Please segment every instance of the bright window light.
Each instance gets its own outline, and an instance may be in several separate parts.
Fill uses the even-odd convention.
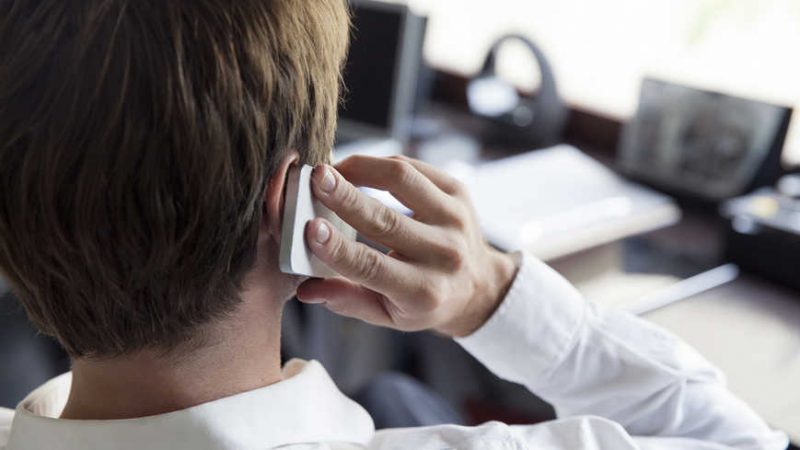
[[[533,38],[548,55],[556,73],[563,96],[572,104],[609,116],[625,119],[632,115],[637,104],[639,83],[642,77],[651,76],[694,86],[790,106],[800,106],[800,12],[800,1],[794,0],[400,0],[387,0],[408,4],[415,10],[429,16],[429,32],[425,50],[426,58],[433,66],[468,75],[477,71],[491,42],[506,32],[518,32]],[[535,87],[537,81],[528,79],[534,63],[511,47],[499,60],[500,72],[523,87]],[[786,150],[786,161],[800,164],[800,116],[798,112]]]

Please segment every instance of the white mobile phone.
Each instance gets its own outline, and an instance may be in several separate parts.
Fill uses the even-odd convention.
[[[357,236],[356,231],[314,197],[311,185],[311,175],[314,167],[306,165],[300,167],[292,167],[288,175],[284,202],[279,261],[281,272],[297,275],[324,278],[338,275],[310,251],[305,239],[305,229],[308,222],[317,217],[325,218],[344,235],[346,239],[355,240]]]

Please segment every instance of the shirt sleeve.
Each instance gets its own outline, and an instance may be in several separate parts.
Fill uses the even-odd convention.
[[[701,447],[686,445],[692,441],[733,449],[784,450],[788,444],[786,435],[771,430],[748,406],[726,389],[724,377],[717,369],[679,338],[648,322],[623,312],[602,311],[586,300],[563,278],[543,263],[529,256],[524,256],[517,276],[503,302],[487,323],[471,335],[456,340],[469,352],[501,378],[525,385],[529,390],[552,404],[559,417],[598,416],[615,422],[638,441],[642,449],[672,449],[678,443],[685,449]]]

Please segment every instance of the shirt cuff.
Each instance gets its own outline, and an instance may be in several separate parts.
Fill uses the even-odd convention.
[[[574,344],[587,312],[588,305],[574,287],[550,267],[530,255],[523,255],[518,273],[501,305],[484,325],[471,335],[455,340],[466,350],[497,375],[506,380],[531,386],[551,369],[556,367]]]

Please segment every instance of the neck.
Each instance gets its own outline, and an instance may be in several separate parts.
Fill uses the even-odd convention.
[[[177,357],[152,351],[141,352],[134,355],[102,360],[79,359],[73,361],[73,381],[68,401],[61,417],[65,419],[86,420],[110,420],[151,416],[179,410],[272,384],[281,380],[280,349],[280,333],[281,301],[264,301],[269,292],[248,292],[242,305],[233,316],[214,328],[208,345]]]

